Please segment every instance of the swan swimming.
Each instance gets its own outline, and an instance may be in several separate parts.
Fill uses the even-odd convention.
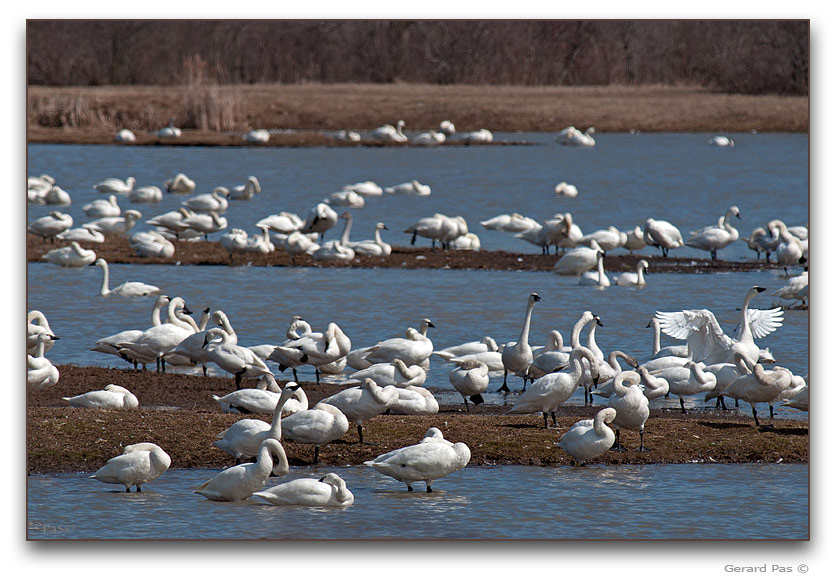
[[[586,419],[576,422],[561,438],[558,445],[578,462],[582,465],[587,462],[602,455],[611,448],[615,441],[615,435],[612,429],[608,426],[616,417],[616,410],[608,407],[599,411],[593,419]]]
[[[107,193],[128,194],[133,188],[136,181],[134,177],[129,177],[123,181],[123,180],[116,178],[107,178],[93,185],[93,188],[102,193]]]
[[[582,274],[579,279],[579,285],[584,286],[595,286],[599,288],[609,287],[611,283],[604,269],[603,260],[604,256],[604,252],[598,252],[597,259],[597,267],[596,271],[587,271]]]
[[[250,200],[257,193],[262,192],[261,187],[257,177],[249,175],[245,183],[240,185],[235,185],[228,190],[227,198],[234,200]]]
[[[409,139],[402,132],[405,125],[404,120],[398,120],[395,126],[393,126],[388,124],[378,127],[372,131],[371,135],[373,139],[390,142],[405,142]]]
[[[178,173],[174,178],[165,182],[165,187],[168,192],[172,193],[185,194],[192,193],[196,188],[195,182],[183,173]]]
[[[160,293],[159,287],[141,282],[125,282],[111,289],[109,287],[109,267],[107,261],[103,258],[99,258],[91,265],[101,267],[103,275],[102,283],[99,294],[102,296],[116,295],[117,296],[129,296],[133,297],[142,296],[147,296]]]
[[[223,470],[212,478],[195,489],[194,492],[214,501],[242,501],[250,497],[265,484],[271,475],[285,475],[290,471],[285,451],[280,442],[276,439],[268,438],[261,443],[256,462],[240,464]],[[274,456],[278,459],[274,463]]]
[[[82,209],[87,217],[95,218],[100,217],[116,217],[121,215],[121,208],[119,207],[116,195],[111,194],[107,199],[98,199],[83,206]]]
[[[428,493],[432,493],[432,485],[439,479],[464,468],[469,463],[471,456],[470,448],[463,442],[453,444],[440,436],[431,436],[429,430],[420,443],[391,451],[378,456],[374,460],[363,462],[379,472],[407,484],[407,491],[413,491],[412,483],[423,480],[426,484]]]
[[[624,272],[613,277],[613,280],[616,286],[646,286],[645,275],[649,266],[648,262],[643,259],[638,261],[635,272]]]
[[[314,478],[299,478],[252,494],[276,505],[297,505],[315,507],[344,507],[352,505],[354,501],[354,496],[342,478],[331,472],[318,479]]]
[[[557,183],[554,189],[555,194],[559,197],[569,197],[573,198],[578,196],[578,190],[576,186],[568,183],[564,181]]]
[[[61,397],[73,407],[79,407],[105,409],[134,409],[138,408],[139,404],[137,397],[127,389],[119,385],[111,384],[107,384],[103,389],[89,392],[69,397]]]
[[[153,443],[145,442],[125,446],[122,454],[112,458],[94,474],[88,478],[96,479],[104,483],[124,485],[126,492],[130,492],[131,486],[135,486],[137,492],[141,492],[141,486],[156,479],[166,471],[171,465],[171,458],[162,448]]]

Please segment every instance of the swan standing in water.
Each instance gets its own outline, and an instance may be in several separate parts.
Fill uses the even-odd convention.
[[[59,339],[59,337],[45,333],[40,333],[36,339],[34,354],[27,354],[27,387],[37,389],[54,386],[58,382],[59,376],[59,370],[44,356],[44,352],[46,343]]]
[[[423,480],[426,484],[428,493],[432,492],[432,486],[436,480],[462,469],[469,463],[471,456],[470,448],[464,443],[460,442],[454,444],[444,439],[440,432],[436,428],[437,436],[431,436],[429,430],[420,443],[394,450],[379,456],[373,460],[364,462],[379,472],[407,484],[407,491],[413,491],[412,483]]]
[[[321,401],[313,407],[304,411],[300,411],[282,419],[282,432],[285,439],[301,443],[314,445],[314,464],[318,464],[320,448],[329,443],[344,436],[350,427],[347,417],[336,407]]]
[[[99,258],[91,265],[101,267],[103,275],[102,283],[99,294],[102,296],[114,295],[121,296],[147,296],[160,293],[159,287],[141,282],[126,282],[112,289],[109,288],[109,267],[107,261],[103,258]]]
[[[130,492],[131,486],[135,486],[137,492],[141,492],[141,485],[148,483],[156,479],[166,471],[171,466],[171,458],[162,448],[153,443],[145,442],[126,446],[121,455],[112,458],[94,474],[88,478],[96,479],[104,483],[124,485],[126,492]]]
[[[533,359],[533,353],[528,341],[532,314],[535,303],[541,300],[540,296],[536,293],[531,293],[527,302],[526,312],[523,325],[519,339],[516,343],[507,343],[502,352],[502,361],[504,369],[503,386],[497,391],[507,393],[511,391],[507,386],[507,376],[509,372],[523,376],[524,380],[523,389],[524,392],[527,379],[527,371]]]
[[[593,419],[587,419],[576,422],[561,438],[558,445],[578,462],[582,464],[602,455],[611,448],[615,441],[615,435],[612,429],[608,426],[616,417],[616,410],[608,407],[599,411]]]
[[[449,373],[449,380],[453,387],[461,394],[466,406],[466,410],[469,414],[469,407],[468,398],[476,405],[484,403],[484,399],[482,395],[487,389],[489,382],[489,370],[488,365],[481,361],[475,360],[468,360],[460,363]]]
[[[95,251],[82,248],[78,242],[72,241],[69,246],[53,249],[46,253],[42,256],[45,261],[63,267],[82,267],[92,264],[96,259],[96,255]]]
[[[313,478],[300,478],[274,486],[262,491],[252,494],[276,505],[297,505],[313,507],[345,507],[353,504],[354,497],[343,479],[334,473],[329,473],[319,479]]]
[[[692,232],[692,237],[687,241],[685,245],[711,252],[710,253],[712,261],[717,261],[717,251],[724,248],[739,239],[739,233],[737,229],[732,226],[730,220],[731,216],[735,216],[741,220],[739,209],[735,206],[731,206],[722,218],[719,225],[711,226]]]
[[[759,347],[754,343],[754,339],[763,337],[774,331],[782,325],[783,313],[780,307],[764,310],[749,309],[749,304],[754,297],[766,290],[762,287],[753,286],[748,291],[742,305],[737,334],[735,338],[727,336],[717,322],[713,313],[708,309],[673,312],[656,312],[656,318],[660,321],[662,332],[674,338],[687,341],[693,360],[710,364],[722,362],[734,362],[734,352],[742,352],[748,360],[757,361],[761,355]]]
[[[294,397],[300,388],[295,382],[288,382],[282,390],[273,410],[272,422],[268,424],[264,421],[257,419],[243,419],[236,422],[216,436],[216,440],[212,442],[213,446],[229,454],[239,462],[243,459],[247,459],[256,457],[262,443],[267,439],[282,440],[281,420],[285,405]]]
[[[615,276],[613,279],[616,286],[646,286],[645,275],[649,266],[648,262],[643,259],[638,261],[635,272],[625,272]]]
[[[681,247],[684,245],[682,236],[678,228],[669,222],[664,220],[658,220],[651,218],[647,218],[644,228],[644,240],[647,245],[659,247],[661,249],[663,257],[667,257],[669,250]]]
[[[639,385],[642,377],[636,371],[622,371],[613,380],[614,393],[609,399],[608,406],[616,410],[616,416],[611,423],[615,430],[616,437],[613,448],[621,452],[626,449],[620,445],[620,433],[621,429],[638,430],[640,435],[640,442],[639,451],[650,451],[644,444],[644,426],[650,415],[648,398],[644,393]]]
[[[61,397],[73,407],[79,407],[103,409],[134,409],[138,408],[139,404],[137,397],[127,389],[121,386],[113,384],[109,384],[101,390],[93,391],[70,397]]]
[[[373,139],[388,142],[407,142],[408,138],[404,135],[402,131],[406,123],[402,120],[398,120],[395,127],[388,124],[378,127],[372,131],[371,135]]]
[[[583,360],[588,363],[593,378],[593,382],[597,383],[599,367],[596,357],[589,349],[580,346],[572,350],[569,363],[571,368],[568,372],[553,372],[536,379],[508,412],[510,414],[519,414],[542,413],[544,421],[544,427],[548,429],[548,414],[551,414],[553,424],[557,428],[556,413],[557,407],[569,399],[581,383],[584,373]]]
[[[356,423],[358,431],[359,442],[364,444],[362,425],[366,420],[386,412],[398,396],[396,389],[392,384],[382,387],[369,378],[365,378],[360,386],[348,388],[321,400],[321,403],[329,404],[339,409],[349,421]]]
[[[226,469],[193,491],[209,499],[217,501],[242,501],[250,497],[258,490],[263,487],[271,475],[286,475],[289,471],[289,465],[284,448],[278,440],[270,438],[264,440],[260,445],[256,462],[237,465]],[[274,463],[274,454],[277,459]]]

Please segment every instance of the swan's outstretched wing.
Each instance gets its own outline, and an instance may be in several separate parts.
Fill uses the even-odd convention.
[[[724,333],[712,312],[706,309],[688,310],[676,312],[657,312],[655,317],[659,320],[661,329],[665,334],[680,340],[686,340],[694,361],[713,360],[723,360],[735,342]]]
[[[754,309],[748,309],[747,314],[748,320],[752,334],[755,339],[761,338],[773,332],[783,325],[783,311],[781,307],[764,310]]]

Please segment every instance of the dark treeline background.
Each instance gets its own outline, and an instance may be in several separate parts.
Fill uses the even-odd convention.
[[[398,20],[182,21],[172,20],[138,21],[32,20],[27,23],[27,80],[30,85],[73,86],[100,85],[171,85],[194,80],[195,71],[220,84],[248,83],[351,82],[392,83],[544,85],[557,86],[624,84],[654,84],[699,86],[730,93],[807,95],[809,80],[809,21],[742,20],[536,21],[504,20]]]

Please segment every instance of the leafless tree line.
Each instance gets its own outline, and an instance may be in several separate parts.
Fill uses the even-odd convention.
[[[193,82],[196,76],[222,84],[247,83],[349,82],[571,86],[575,85],[652,84],[703,86],[725,92],[748,93],[807,94],[809,82],[809,22],[805,20],[323,20],[219,20],[213,21],[189,20],[34,20],[27,22],[27,81],[33,85],[166,85]]]

